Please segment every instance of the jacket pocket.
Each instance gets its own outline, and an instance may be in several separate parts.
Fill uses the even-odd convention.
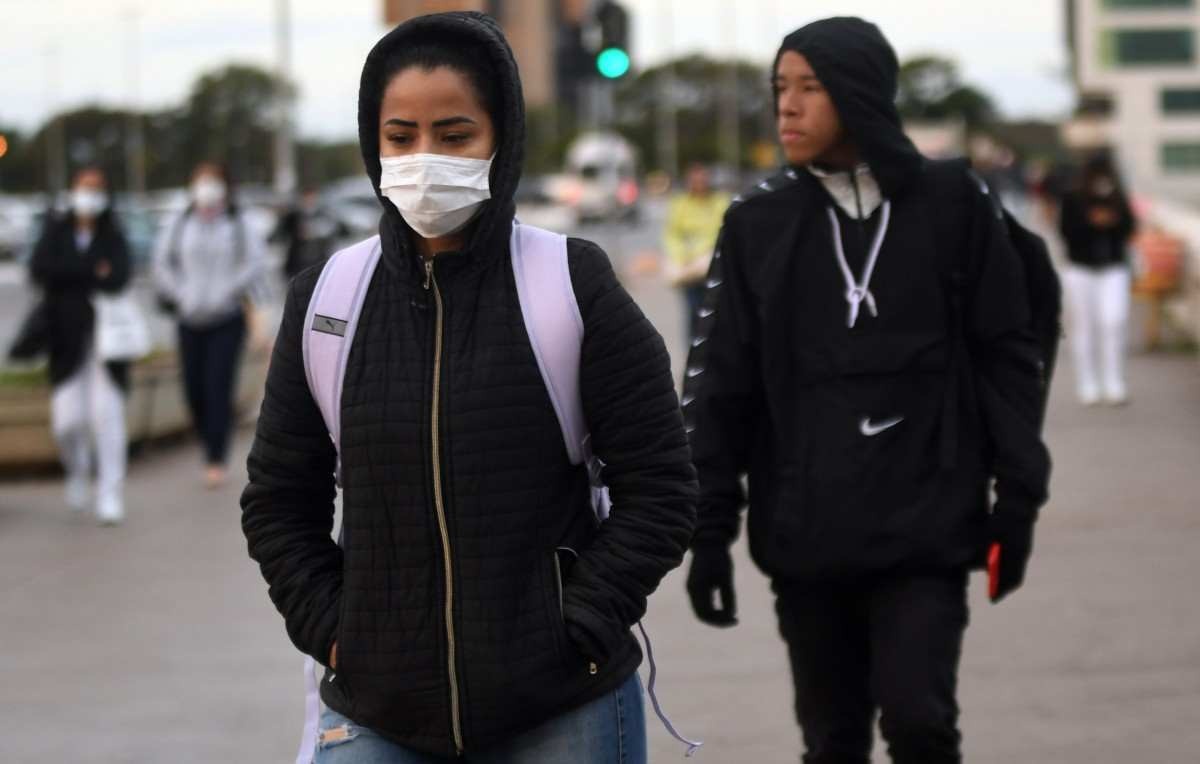
[[[565,582],[569,579],[570,571],[579,555],[571,547],[559,546],[550,555],[551,560],[552,600],[550,610],[556,647],[560,660],[571,667],[572,673],[580,667],[590,670],[595,665],[591,658],[584,656],[568,635],[566,627],[564,605]]]

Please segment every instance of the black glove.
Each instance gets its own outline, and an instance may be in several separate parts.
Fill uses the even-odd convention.
[[[1022,585],[1033,544],[1033,520],[1022,516],[998,511],[989,518],[989,548],[994,544],[1000,544],[998,591],[992,602],[999,602]]]
[[[693,555],[686,586],[694,612],[701,621],[713,626],[729,627],[737,624],[732,558],[727,545],[718,543],[697,545],[693,549]],[[720,609],[715,604],[716,594],[720,595]]]

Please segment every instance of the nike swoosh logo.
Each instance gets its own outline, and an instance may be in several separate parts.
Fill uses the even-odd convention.
[[[703,336],[698,336],[691,342],[691,347],[695,348],[700,346],[707,341],[707,337]]]
[[[718,279],[711,279],[706,282],[706,288],[711,289],[721,286],[723,283],[723,281]]]
[[[699,318],[707,318],[715,314],[714,310],[707,308],[703,308],[698,311]]]
[[[863,436],[868,437],[874,437],[898,425],[904,421],[904,417],[898,417],[877,423],[872,423],[870,417],[864,417],[860,423],[860,431]]]
[[[686,373],[688,378],[694,378],[699,376],[704,373],[704,368],[697,368],[689,368]]]

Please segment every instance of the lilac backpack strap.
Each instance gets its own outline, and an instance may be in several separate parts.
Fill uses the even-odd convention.
[[[611,505],[607,489],[601,482],[602,462],[592,453],[588,428],[584,415],[580,393],[579,378],[584,326],[571,281],[567,253],[567,237],[514,221],[510,244],[511,258],[521,309],[533,352],[560,425],[570,462],[587,466],[592,485],[593,507],[599,521],[607,518]]]
[[[360,313],[371,278],[379,261],[381,252],[379,237],[376,236],[335,253],[326,263],[316,284],[307,308],[302,341],[303,358],[309,389],[322,414],[331,438],[339,454],[337,472],[339,483],[341,474],[340,453],[340,417],[342,384]]]
[[[592,453],[589,430],[584,415],[579,382],[584,325],[570,277],[566,237],[514,221],[510,246],[512,263],[521,309],[533,352],[558,419],[571,463],[587,465],[592,487],[592,504],[598,520],[604,521],[611,511],[611,498],[601,479],[604,463]],[[661,706],[656,693],[657,668],[652,647],[644,626],[638,623],[650,669],[647,689],[654,709],[670,735],[687,746],[686,756],[691,757],[704,743],[683,737],[676,729]]]
[[[340,440],[340,405],[344,374],[367,290],[381,255],[379,237],[375,236],[336,253],[327,261],[315,286],[306,311],[302,340],[303,359],[310,393],[317,404],[338,454],[336,480],[341,483]],[[305,723],[295,764],[311,764],[314,758],[319,731],[320,707],[316,660],[306,656],[304,665],[305,703]]]

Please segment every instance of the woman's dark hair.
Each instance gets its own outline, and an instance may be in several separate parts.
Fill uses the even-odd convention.
[[[398,50],[386,60],[383,69],[383,86],[384,90],[394,77],[406,70],[417,66],[426,72],[443,67],[453,70],[466,78],[475,92],[476,96],[491,119],[496,133],[498,146],[503,128],[501,91],[498,79],[494,74],[495,65],[480,46],[464,44],[462,39],[443,35],[433,36],[418,43]],[[382,91],[378,97],[382,101]]]
[[[72,177],[71,184],[72,189],[76,185],[83,176],[91,174],[99,176],[106,190],[109,188],[109,181],[107,175],[99,164],[88,164],[80,167],[76,170]]]
[[[1089,193],[1093,183],[1100,178],[1107,178],[1112,181],[1119,195],[1124,196],[1124,188],[1116,167],[1111,157],[1105,153],[1098,153],[1091,156],[1085,161],[1078,177],[1078,189],[1084,193]]]

